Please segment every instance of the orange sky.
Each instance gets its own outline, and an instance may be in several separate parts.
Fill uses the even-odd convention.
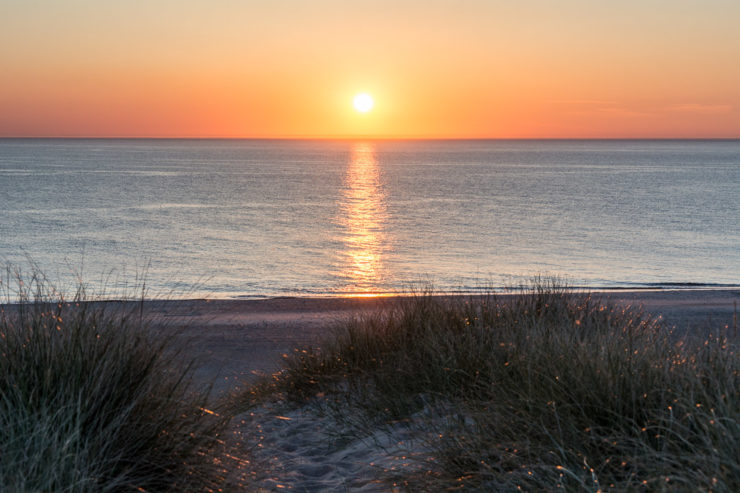
[[[227,0],[193,1],[4,0],[0,6],[0,136],[181,137],[341,137],[361,136],[466,138],[477,137],[505,138],[740,137],[740,0],[624,0],[617,2],[589,0],[453,1]],[[352,109],[352,96],[363,91],[373,94],[376,108],[363,116]]]

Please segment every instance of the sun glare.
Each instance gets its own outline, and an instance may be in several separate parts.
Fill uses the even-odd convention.
[[[356,110],[362,113],[365,113],[371,110],[374,104],[372,97],[366,93],[361,93],[354,96],[353,104]]]

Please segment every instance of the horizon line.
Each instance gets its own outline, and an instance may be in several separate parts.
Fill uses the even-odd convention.
[[[682,140],[705,141],[725,141],[740,140],[740,135],[731,137],[446,137],[424,136],[292,136],[257,137],[180,136],[31,136],[6,136],[0,135],[0,140],[235,140],[272,140],[276,141],[323,140],[343,141],[354,140],[377,140],[398,141],[402,140],[455,141],[556,141],[624,141],[628,140],[643,141],[675,141]]]

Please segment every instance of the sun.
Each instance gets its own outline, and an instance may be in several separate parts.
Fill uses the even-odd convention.
[[[374,104],[373,98],[367,93],[359,93],[354,97],[353,104],[356,110],[362,113],[366,113],[372,109]]]

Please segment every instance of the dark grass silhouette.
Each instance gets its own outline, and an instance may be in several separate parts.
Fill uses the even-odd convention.
[[[170,338],[154,333],[136,303],[87,301],[82,286],[70,301],[58,294],[37,270],[26,276],[9,270],[3,287],[6,299],[16,303],[0,305],[0,489],[7,491],[99,492],[112,491],[205,491],[223,480],[215,456],[226,421],[206,408],[207,392],[194,390],[190,380],[191,368],[180,361]]]

